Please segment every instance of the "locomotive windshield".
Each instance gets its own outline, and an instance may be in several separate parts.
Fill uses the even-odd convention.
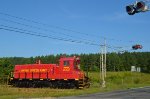
[[[70,66],[69,61],[64,61],[64,66],[69,66],[69,64]]]

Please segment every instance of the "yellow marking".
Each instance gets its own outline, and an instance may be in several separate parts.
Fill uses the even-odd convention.
[[[39,72],[39,69],[30,69],[30,72]]]
[[[78,80],[80,79],[76,79],[74,80]]]
[[[79,87],[81,89],[84,87]]]
[[[45,69],[24,69],[20,70],[20,72],[47,72],[49,70]]]
[[[10,78],[10,80],[13,80],[13,78]]]
[[[56,79],[52,79],[50,80],[54,80]]]
[[[44,79],[39,79],[42,80]]]
[[[28,79],[31,80],[33,79]]]
[[[70,67],[65,67],[64,66],[63,71],[70,71]]]
[[[40,72],[47,72],[47,69],[40,69]]]
[[[66,80],[68,79],[63,79]]]
[[[29,69],[22,69],[21,72],[29,72]]]
[[[62,67],[65,68],[69,68],[69,66],[65,66],[67,67]]]

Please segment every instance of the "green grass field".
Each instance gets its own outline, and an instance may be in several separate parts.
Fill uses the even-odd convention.
[[[58,89],[40,88],[17,88],[5,85],[0,85],[0,99],[12,99],[21,98],[46,97],[52,97],[69,96],[76,95],[89,94],[93,93],[102,92],[118,90],[132,88],[139,87],[150,86],[150,74],[138,73],[132,72],[108,72],[107,74],[106,83],[106,87],[104,88],[101,87],[100,82],[101,82],[100,79],[99,73],[95,72],[91,72],[90,74],[89,72],[89,76],[91,80],[91,84],[90,88],[80,89]]]

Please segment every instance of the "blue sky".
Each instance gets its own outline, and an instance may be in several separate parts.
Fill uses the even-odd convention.
[[[127,50],[131,51],[131,47],[135,44],[139,44],[143,45],[143,49],[137,51],[150,51],[150,38],[149,40],[150,35],[149,31],[150,23],[150,12],[140,13],[133,15],[135,16],[130,16],[126,13],[125,8],[126,5],[136,2],[133,0],[74,0],[1,0],[0,7],[0,15],[0,28],[8,26],[19,29],[23,29],[27,31],[32,31],[32,33],[35,33],[48,36],[54,39],[49,38],[39,37],[0,29],[0,57],[11,57],[15,56],[20,57],[29,57],[34,56],[54,54],[54,55],[62,53],[70,54],[91,53],[100,53],[100,46],[90,45],[89,43],[92,43],[102,45],[104,42],[104,36],[106,39],[107,45],[113,47],[108,49],[109,52],[114,51],[119,51],[114,49],[114,47],[122,47],[123,50]],[[69,42],[73,40],[80,42],[82,43]],[[53,38],[63,38],[63,40],[58,40]],[[28,19],[26,20],[18,19],[20,18]],[[65,39],[70,40],[68,41],[62,41]],[[7,13],[9,15],[3,15]],[[15,15],[17,17],[11,17]],[[36,22],[30,22],[34,20]],[[85,44],[86,41],[88,44]]]

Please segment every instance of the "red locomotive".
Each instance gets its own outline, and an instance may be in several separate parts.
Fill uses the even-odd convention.
[[[41,64],[40,61],[35,64],[17,65],[16,64],[14,70],[12,73],[10,78],[9,83],[10,84],[14,86],[21,87],[40,87],[47,86],[53,88],[78,88],[89,87],[89,79],[85,74],[84,72],[80,70],[80,59],[77,57],[61,57],[59,61],[59,65],[57,64]]]

